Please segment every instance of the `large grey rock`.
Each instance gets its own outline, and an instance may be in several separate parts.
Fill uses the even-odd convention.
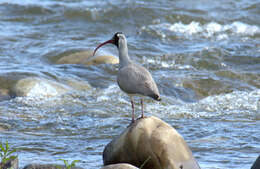
[[[132,165],[124,163],[119,163],[121,164],[113,164],[105,166],[102,168],[100,169],[138,169],[138,168]]]
[[[93,58],[92,54],[93,56],[93,51],[89,50],[88,51],[84,51],[78,52],[65,56],[62,57],[55,63],[60,64],[79,64],[90,65],[107,64],[118,64],[119,62],[118,58],[114,56],[110,55],[101,55],[97,53]]]
[[[200,169],[199,165],[194,158],[190,149],[181,135],[173,128],[168,124],[164,122],[158,118],[151,116],[153,117],[148,117],[139,119],[134,123],[129,126],[121,135],[111,141],[105,148],[103,154],[103,159],[104,165],[114,164],[119,163],[128,163],[138,167],[140,167],[146,160],[147,162],[142,169]]]
[[[52,164],[28,164],[30,165],[26,165],[23,169],[67,169],[64,165]],[[84,168],[78,167],[73,167],[70,169],[82,169]]]

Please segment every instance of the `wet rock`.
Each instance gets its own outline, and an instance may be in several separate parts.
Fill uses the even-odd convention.
[[[11,97],[9,94],[9,90],[7,89],[0,89],[0,101],[4,100],[8,100],[12,98]]]
[[[252,169],[260,169],[260,154],[258,157],[251,168]]]
[[[118,58],[115,57],[111,55],[99,55],[95,56],[89,59],[84,62],[83,63],[83,64],[87,65],[91,65],[106,64],[118,64],[119,62]]]
[[[114,56],[110,55],[104,55],[96,54],[93,58],[93,51],[89,51],[91,50],[87,51],[83,51],[75,53],[65,56],[61,57],[57,62],[57,64],[79,64],[90,65],[107,64],[118,64],[119,62],[118,58]]]
[[[4,164],[0,163],[0,169],[17,169],[20,167],[18,166],[19,160],[18,162],[18,157],[15,157],[17,158],[11,159]]]
[[[183,85],[185,88],[189,88],[193,90],[199,98],[202,98],[213,95],[218,95],[224,93],[231,93],[233,90],[231,85],[223,81],[216,80],[209,78],[207,79],[199,79],[191,80],[191,79],[183,81]]]
[[[83,91],[87,91],[92,88],[91,87],[91,86],[88,82],[78,79],[77,80],[73,79],[74,80],[68,79],[70,80],[66,80],[65,83],[72,88],[78,90]]]
[[[0,133],[2,131],[6,131],[10,129],[11,129],[12,125],[11,127],[11,124],[9,124],[4,121],[2,122],[0,122]]]
[[[119,163],[128,163],[138,167],[145,163],[143,169],[196,169],[200,169],[199,165],[194,158],[191,151],[182,136],[173,128],[168,124],[157,118],[152,116],[153,117],[148,117],[139,119],[134,123],[129,126],[121,135],[111,141],[105,148],[103,155],[103,159],[104,165],[114,164]]]
[[[132,165],[124,163],[120,163],[122,164],[114,164],[105,166],[102,168],[100,169],[138,169],[138,168]]]
[[[69,91],[69,89],[65,86],[56,82],[50,80],[38,78],[29,77],[31,78],[25,78],[18,81],[15,85],[12,92],[13,92],[15,96],[19,96],[38,97],[52,97],[56,96],[61,95]]]
[[[30,165],[26,165],[23,169],[67,169],[66,166],[62,165],[54,164],[28,164]],[[71,169],[82,169],[84,168],[78,167],[71,167]]]

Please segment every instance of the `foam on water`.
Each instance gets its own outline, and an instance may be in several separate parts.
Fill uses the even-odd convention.
[[[260,95],[260,90],[256,90],[251,92],[237,91],[231,93],[213,96],[208,97],[202,100],[196,104],[191,105],[190,107],[194,110],[199,110],[197,109],[203,110],[209,112],[213,112],[219,114],[235,113],[248,112],[254,112],[259,111],[258,107]]]
[[[172,24],[168,23],[161,23],[142,27],[142,31],[150,30],[154,31],[158,34],[163,38],[167,37],[167,32],[171,32],[177,34],[177,36],[182,36],[186,38],[190,38],[192,36],[199,35],[207,38],[216,37],[217,40],[227,39],[229,35],[248,36],[253,36],[260,33],[260,29],[259,27],[255,25],[251,25],[241,22],[234,22],[230,24],[222,25],[216,22],[213,22],[207,23],[203,25],[202,24],[198,22],[192,21],[191,23],[187,24],[180,22]]]
[[[35,84],[27,94],[28,97],[50,97],[57,96],[59,94],[57,90],[50,84],[45,82],[41,82],[40,80],[40,82]]]
[[[96,100],[97,102],[108,101],[112,99],[113,97],[112,95],[118,92],[119,92],[119,87],[114,84],[115,85],[110,85],[109,87],[105,89],[100,91],[101,93],[102,91],[102,95],[100,92],[98,95]]]
[[[163,104],[159,103],[155,104],[147,104],[147,111],[157,113],[155,114],[162,117],[167,116],[183,117],[183,116],[195,118],[204,117],[211,117],[224,115],[231,114],[238,114],[242,113],[253,114],[260,114],[260,104],[259,100],[260,96],[260,90],[255,90],[250,92],[240,91],[235,91],[231,93],[224,94],[212,96],[207,97],[197,102],[193,103],[186,103],[176,99],[168,98],[164,99]]]
[[[172,62],[166,61],[161,60],[161,58],[158,58],[157,60],[146,57],[144,59],[143,57],[144,63],[148,63],[150,67],[152,64],[153,66],[153,67],[157,66],[161,68],[179,69],[179,70],[183,69],[187,70],[188,69],[195,69],[190,65],[186,65],[174,63],[176,62],[174,60],[170,61]]]

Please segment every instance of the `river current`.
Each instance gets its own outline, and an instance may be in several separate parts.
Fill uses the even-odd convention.
[[[260,152],[260,18],[260,0],[217,0],[213,1],[201,0],[194,1],[188,0],[169,0],[157,1],[153,0],[125,1],[121,0],[95,1],[73,0],[0,0],[0,97],[0,133],[0,141],[8,141],[11,147],[19,148],[18,154],[21,168],[30,163],[63,163],[57,159],[76,160],[81,160],[77,165],[87,169],[93,169],[102,167],[102,154],[104,147],[127,127],[131,120],[131,105],[128,97],[117,87],[116,78],[118,65],[108,64],[91,65],[73,64],[56,64],[58,59],[68,54],[72,54],[79,51],[94,50],[97,45],[111,38],[115,32],[122,31],[127,37],[130,57],[136,62],[148,68],[157,84],[163,100],[159,103],[147,98],[145,102],[145,115],[158,117],[172,125],[184,138],[190,147],[201,168],[206,169],[249,169]],[[14,89],[18,82],[25,78],[37,78],[40,82],[25,96],[17,95]],[[112,45],[101,48],[99,52],[103,52],[118,57],[117,49]],[[140,105],[136,99],[137,116],[140,116]],[[62,91],[55,90],[54,85],[62,86]]]

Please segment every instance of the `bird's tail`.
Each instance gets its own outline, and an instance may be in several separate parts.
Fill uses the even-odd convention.
[[[157,94],[153,94],[153,95],[149,97],[151,97],[155,100],[157,101],[161,101],[161,97]]]

